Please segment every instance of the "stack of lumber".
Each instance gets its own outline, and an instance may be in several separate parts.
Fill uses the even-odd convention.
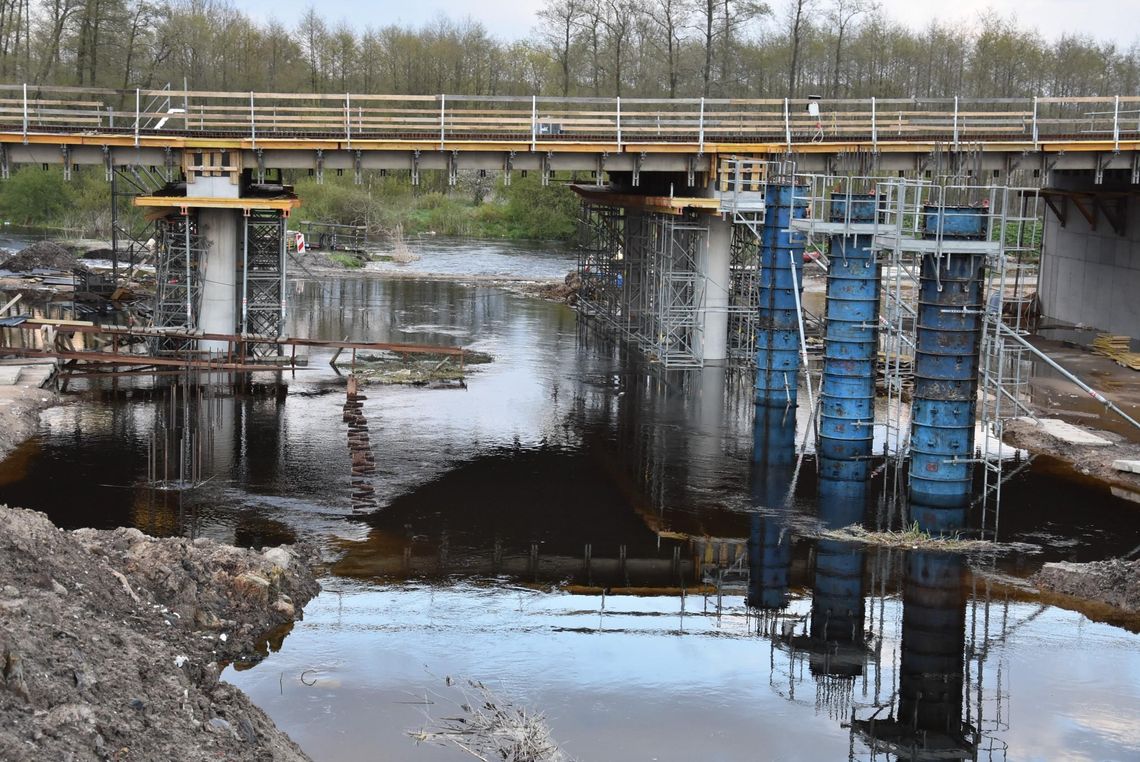
[[[1093,353],[1110,358],[1122,366],[1135,370],[1140,370],[1140,353],[1131,352],[1131,337],[1108,334],[1099,334],[1093,342],[1092,349]]]

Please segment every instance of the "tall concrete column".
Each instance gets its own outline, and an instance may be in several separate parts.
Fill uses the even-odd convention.
[[[198,327],[205,332],[232,334],[238,330],[239,315],[238,304],[238,282],[239,210],[203,208],[199,212],[199,219],[207,245],[207,253],[203,266],[203,283]],[[216,341],[202,341],[200,345],[202,349],[210,351],[224,351],[228,346],[226,342]]]
[[[702,293],[699,302],[699,319],[701,327],[701,354],[705,365],[725,365],[728,355],[728,312],[730,279],[731,249],[733,226],[731,221],[718,216],[711,218],[706,253],[702,262],[701,285]]]

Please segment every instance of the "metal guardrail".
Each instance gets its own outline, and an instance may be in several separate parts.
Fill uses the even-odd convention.
[[[1140,138],[1140,96],[1043,97],[1021,98],[840,99],[819,101],[820,116],[808,113],[808,99],[616,98],[568,98],[537,96],[327,94],[235,92],[158,89],[123,90],[0,84],[0,129],[24,137],[45,133],[113,133],[143,136],[168,135],[235,137],[253,141],[273,139],[333,139],[347,142],[377,140],[411,140],[436,143],[441,151],[454,142],[503,142],[550,145],[577,143],[617,145],[618,150],[635,145],[677,143],[693,145],[702,153],[709,143],[770,143],[792,145],[814,142],[859,141],[874,145],[895,142],[939,142],[956,148],[960,143],[999,142],[1039,143],[1050,140],[1112,141],[1117,149],[1121,140]]]

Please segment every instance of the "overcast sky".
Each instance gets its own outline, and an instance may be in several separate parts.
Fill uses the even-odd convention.
[[[971,24],[987,7],[1005,15],[1013,13],[1028,26],[1035,26],[1045,37],[1054,38],[1066,32],[1087,34],[1103,39],[1110,39],[1126,46],[1140,39],[1140,0],[954,0],[880,0],[881,5],[893,18],[916,27],[925,27],[934,17],[949,22]],[[483,22],[492,34],[501,38],[524,37],[535,25],[535,13],[543,4],[542,0],[352,0],[323,0],[319,4],[308,0],[235,0],[235,4],[257,18],[266,20],[272,16],[291,26],[308,6],[314,5],[325,18],[334,22],[347,18],[354,27],[394,23],[418,25],[440,14],[458,18],[468,15]],[[769,0],[769,4],[779,13],[789,0]]]

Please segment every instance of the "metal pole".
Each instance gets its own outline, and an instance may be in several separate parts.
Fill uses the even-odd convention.
[[[250,94],[250,107],[251,137],[252,147],[256,148],[255,112],[254,97],[254,93],[251,89]]]
[[[112,149],[108,147],[108,159],[111,170],[110,184],[111,196],[111,220],[112,228],[111,232],[112,252],[112,284],[117,286],[118,282],[119,259],[118,252],[118,190],[117,173],[114,168]]]
[[[248,333],[248,298],[249,290],[248,286],[249,266],[249,250],[250,218],[248,215],[243,217],[243,241],[242,264],[242,286],[241,315],[241,332],[244,334]]]
[[[1086,392],[1097,401],[1103,404],[1109,409],[1115,412],[1135,427],[1140,429],[1140,423],[1131,417],[1111,401],[1106,398],[1100,393],[1086,384],[1073,374],[1064,368],[1046,354],[1030,343],[1015,331],[999,321],[998,325],[1000,330],[1024,346],[1060,373],[1064,377]]]
[[[352,137],[351,132],[351,94],[346,92],[345,103],[345,120],[346,140],[349,148],[351,148],[351,141]]]
[[[1038,96],[1034,96],[1033,101],[1032,128],[1032,138],[1035,150],[1038,146],[1039,140],[1038,115]]]
[[[279,336],[287,335],[286,327],[287,307],[287,251],[285,215],[282,211],[279,215],[279,252],[280,294],[279,323]],[[279,345],[278,352],[282,352],[284,348]]]
[[[959,130],[958,126],[959,112],[959,100],[958,96],[955,96],[954,101],[953,130],[953,143],[956,150],[959,143]]]
[[[699,135],[698,139],[699,143],[699,154],[704,154],[704,124],[705,102],[705,98],[701,96],[700,103],[699,128]]]
[[[1114,147],[1114,151],[1118,153],[1120,146],[1120,130],[1119,123],[1120,101],[1120,96],[1116,94],[1114,101],[1113,133]]]
[[[873,95],[871,98],[871,125],[872,145],[877,153],[877,133],[876,110],[876,99]]]
[[[28,144],[28,106],[27,83],[23,83],[23,143]]]
[[[531,151],[532,153],[536,152],[537,126],[537,95],[532,95],[532,108]]]
[[[789,247],[789,257],[793,282],[793,293],[796,305],[802,359],[805,376],[805,382],[809,400],[809,410],[815,411],[815,405],[809,369],[803,311],[800,296],[800,285],[796,270],[795,251]],[[814,425],[814,419],[810,425]]]
[[[141,92],[139,88],[136,88],[136,118],[134,128],[134,143],[135,147],[139,147],[139,137],[141,117]]]
[[[444,150],[445,146],[445,120],[446,98],[446,94],[440,94],[440,151]]]
[[[784,112],[785,134],[787,150],[790,152],[791,148],[791,136],[790,123],[789,102],[789,98],[784,98]]]
[[[621,120],[621,99],[619,95],[616,99],[616,125],[617,147],[620,153],[622,143]]]
[[[186,305],[187,327],[196,327],[193,321],[192,308],[191,258],[191,248],[190,213],[187,209],[184,219],[185,228],[186,266],[185,264],[186,292]]]

